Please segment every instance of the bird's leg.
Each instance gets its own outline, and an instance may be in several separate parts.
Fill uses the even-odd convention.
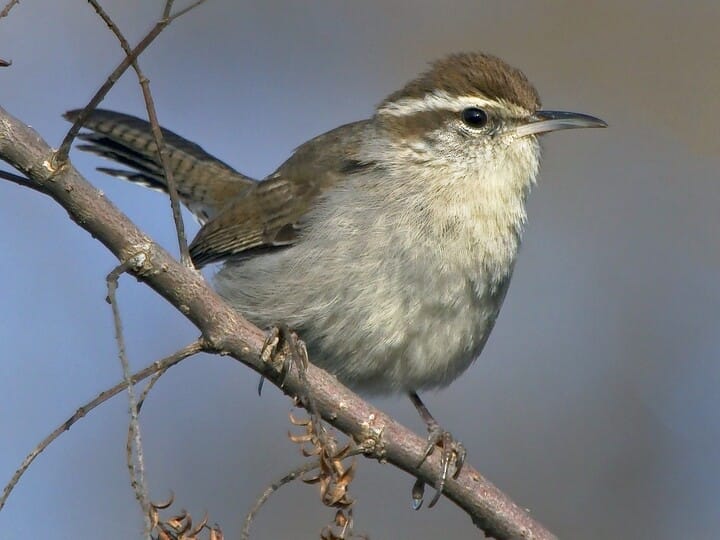
[[[444,430],[431,414],[416,392],[409,392],[410,399],[426,425],[429,433],[427,446],[418,467],[422,465],[428,456],[434,452],[436,446],[441,447],[441,473],[436,486],[437,490],[435,495],[429,504],[430,509],[437,503],[443,491],[452,464],[454,468],[452,477],[457,478],[466,457],[466,451],[461,442],[455,440],[450,433]],[[419,509],[422,504],[423,488],[422,484],[419,480],[414,486],[412,491],[414,509]]]

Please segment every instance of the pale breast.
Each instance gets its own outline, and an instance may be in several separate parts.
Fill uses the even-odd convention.
[[[237,309],[258,325],[267,326],[282,322],[297,330],[308,346],[312,362],[336,375],[342,382],[358,390],[374,393],[420,390],[448,385],[478,357],[494,324],[510,278],[518,234],[514,226],[501,231],[507,238],[466,238],[475,231],[487,231],[472,222],[458,230],[446,230],[441,237],[423,224],[428,222],[429,198],[418,196],[416,206],[407,197],[378,199],[376,191],[351,187],[333,190],[308,216],[308,223],[298,244],[281,251],[223,267],[217,278],[218,289]],[[504,253],[501,269],[490,269],[488,251],[498,240],[513,253]],[[382,212],[371,211],[382,206]]]

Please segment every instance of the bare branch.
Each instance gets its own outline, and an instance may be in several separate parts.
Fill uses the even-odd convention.
[[[95,94],[77,117],[75,121],[65,136],[58,150],[53,157],[54,167],[61,167],[67,160],[71,145],[83,125],[86,121],[91,111],[95,109],[104,98],[112,87],[137,57],[144,51],[169,23],[166,19],[158,22],[136,47],[124,59],[108,77],[101,87]]]
[[[131,51],[108,77],[100,88],[80,113],[64,138],[59,148],[53,157],[52,168],[61,168],[67,160],[72,143],[91,112],[97,107],[120,77],[137,58],[157,37],[171,22],[203,3],[198,1],[169,17],[161,18],[135,48]]]
[[[170,164],[167,151],[158,119],[148,80],[140,69],[139,62],[135,59],[132,64],[142,90],[149,120],[158,155],[167,184],[174,224],[178,241],[181,260],[186,266],[192,266],[192,262],[190,257],[175,179]],[[127,56],[133,55],[130,45],[118,27],[96,0],[88,0],[98,15],[102,19],[117,38]],[[168,6],[170,10],[173,2],[168,2]],[[166,19],[167,15],[162,16]]]
[[[19,3],[19,0],[9,0],[5,6],[0,13],[0,19],[6,17],[9,13],[13,7]]]
[[[205,2],[207,0],[197,0],[193,2],[193,3],[171,15],[169,18],[171,21],[176,19],[186,14],[190,11],[196,8]],[[172,2],[168,2],[168,4],[172,5]]]
[[[439,456],[432,454],[419,467],[426,444],[425,438],[414,433],[340,384],[336,378],[312,364],[305,369],[304,384],[295,368],[282,378],[278,372],[259,358],[266,335],[224,302],[205,282],[200,274],[182,265],[144,234],[68,163],[60,167],[52,166],[53,151],[35,131],[0,108],[0,157],[28,177],[28,181],[47,193],[66,209],[72,219],[101,242],[123,262],[141,250],[147,255],[140,265],[130,268],[129,272],[159,293],[200,329],[209,347],[218,352],[238,359],[265,377],[288,395],[295,397],[307,392],[312,394],[318,411],[325,420],[353,438],[366,455],[396,466],[426,483],[435,485],[440,464]],[[555,537],[466,462],[457,478],[448,478],[444,494],[470,516],[475,524],[489,536],[500,539],[520,538],[549,539]]]
[[[124,261],[109,273],[106,279],[108,292],[107,301],[111,306],[119,357],[122,368],[124,380],[127,386],[130,416],[127,449],[127,463],[131,480],[131,484],[145,516],[149,514],[150,506],[149,495],[144,472],[144,458],[138,414],[138,405],[134,390],[129,364],[127,357],[121,318],[116,294],[119,277],[134,266],[140,265],[145,254],[139,253]],[[151,528],[148,520],[146,526],[147,537]]]
[[[4,489],[0,498],[0,511],[3,508],[9,496],[23,475],[38,456],[63,433],[69,430],[74,424],[100,405],[121,392],[128,387],[128,381],[124,380],[113,387],[102,392],[92,400],[79,407],[67,420],[62,423],[32,450],[24,460]],[[184,359],[204,350],[205,346],[203,341],[199,339],[169,356],[152,364],[144,369],[137,372],[130,377],[131,384],[136,384],[150,376],[161,374]]]
[[[11,10],[15,5],[19,3],[19,0],[9,0],[0,13],[0,19],[7,17]],[[12,65],[12,60],[5,60],[0,57],[0,67],[8,67]]]
[[[0,170],[0,178],[6,180],[10,181],[24,187],[32,189],[36,189],[42,193],[47,194],[46,191],[31,183],[30,182],[27,177],[22,176],[2,170]]]
[[[158,381],[174,363],[160,367],[152,376],[150,380],[137,399],[138,414],[140,414],[142,408],[149,393]],[[190,353],[191,355],[202,350],[202,342],[199,340],[194,343],[198,348],[194,352]],[[186,355],[176,361],[176,362],[183,358],[184,358],[190,355]],[[135,384],[137,380],[132,383]],[[135,375],[132,376],[134,379]]]
[[[167,18],[170,16],[174,2],[174,0],[166,0],[165,5],[163,9],[162,16],[163,18]]]

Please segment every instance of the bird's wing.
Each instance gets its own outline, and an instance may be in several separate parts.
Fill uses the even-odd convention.
[[[292,244],[300,231],[302,218],[318,195],[335,185],[358,164],[357,149],[368,125],[368,121],[361,121],[336,128],[301,145],[288,160],[264,181],[258,182],[246,176],[209,154],[198,145],[166,129],[162,129],[164,141],[180,199],[203,225],[190,247],[191,257],[198,266],[230,257],[245,256]],[[167,184],[159,159],[149,123],[136,117],[108,110],[96,109],[82,126],[88,130],[78,136],[83,142],[78,148],[117,162],[130,170],[100,167],[99,170],[167,193]],[[80,112],[74,109],[64,115],[67,120],[74,122]]]
[[[247,256],[294,243],[302,227],[302,218],[320,194],[338,184],[342,179],[357,163],[357,148],[369,122],[363,121],[342,126],[308,141],[298,148],[290,158],[273,174],[230,202],[210,221],[203,226],[191,244],[190,251],[194,262],[199,266],[215,261],[236,256]]]
[[[79,149],[91,152],[126,166],[130,170],[102,167],[97,170],[167,193],[167,184],[149,123],[137,117],[108,110],[95,109],[82,126],[90,131],[81,133],[78,137],[86,143],[78,145]],[[256,181],[240,173],[225,163],[209,154],[204,149],[169,130],[163,128],[162,133],[169,162],[181,200],[202,224],[213,218],[228,202],[256,185]],[[72,123],[77,119],[80,110],[71,110],[63,116]]]

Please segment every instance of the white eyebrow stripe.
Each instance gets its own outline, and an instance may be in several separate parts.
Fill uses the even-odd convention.
[[[502,100],[493,100],[477,96],[453,96],[445,91],[436,91],[428,94],[421,98],[403,98],[398,101],[386,103],[377,110],[378,114],[397,117],[408,116],[418,113],[436,110],[449,110],[454,111],[465,107],[494,108],[508,109],[513,115],[524,116],[529,114],[521,108]]]

